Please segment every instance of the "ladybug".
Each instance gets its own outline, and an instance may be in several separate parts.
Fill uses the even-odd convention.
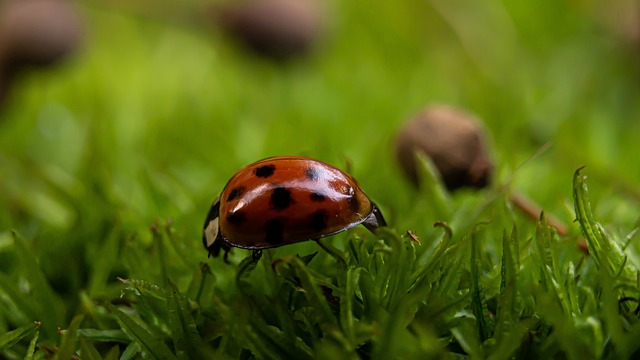
[[[204,226],[203,243],[210,256],[218,256],[221,250],[225,250],[225,259],[230,247],[258,250],[276,247],[332,235],[362,224],[373,233],[380,227],[387,225],[376,204],[367,197],[354,178],[340,170],[324,162],[310,158],[293,156],[280,156],[264,159],[243,167],[229,180],[219,196],[214,202],[207,216]]]

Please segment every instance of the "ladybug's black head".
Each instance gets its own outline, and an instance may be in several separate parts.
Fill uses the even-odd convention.
[[[208,250],[209,256],[213,255],[215,257],[219,256],[220,251],[223,247],[223,242],[220,238],[219,223],[219,214],[220,202],[219,198],[217,198],[210,209],[204,224],[203,237],[203,243],[204,247]]]

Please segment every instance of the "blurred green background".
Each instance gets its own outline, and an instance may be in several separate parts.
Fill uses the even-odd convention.
[[[536,200],[545,209],[569,225],[571,233],[577,234],[571,199],[571,181],[574,170],[586,164],[597,218],[614,232],[627,233],[638,221],[640,196],[640,43],[634,35],[640,27],[633,15],[639,10],[635,1],[621,1],[615,5],[588,0],[475,2],[461,0],[323,1],[327,24],[313,52],[284,62],[256,55],[222,33],[204,11],[211,3],[203,1],[167,1],[77,1],[86,31],[83,47],[61,66],[25,72],[13,82],[11,92],[0,107],[0,270],[10,273],[14,262],[12,230],[24,239],[55,289],[69,302],[77,302],[77,290],[87,288],[87,269],[94,267],[106,238],[117,237],[147,245],[151,242],[150,225],[170,219],[195,263],[208,260],[201,246],[201,228],[207,210],[230,176],[243,165],[273,155],[303,155],[324,160],[350,172],[378,204],[399,234],[411,228],[427,241],[434,236],[433,222],[441,220],[428,210],[430,199],[417,199],[418,192],[403,178],[393,154],[394,135],[403,123],[427,104],[446,103],[474,113],[485,123],[496,168],[494,189],[503,184]],[[482,197],[484,192],[464,192],[452,195],[462,201]],[[312,243],[283,250],[283,254],[314,248]],[[108,277],[132,275],[131,269],[121,268]],[[533,155],[550,142],[551,147],[537,156]],[[117,295],[118,287],[104,292]],[[66,318],[75,312],[70,304]]]
[[[319,44],[309,56],[284,63],[254,56],[220,34],[199,11],[206,2],[167,3],[164,7],[156,2],[116,3],[88,1],[78,3],[87,30],[83,49],[62,67],[30,72],[16,81],[1,113],[2,227],[33,236],[42,231],[70,232],[82,216],[56,192],[55,186],[88,200],[95,196],[113,204],[118,217],[139,225],[170,216],[197,235],[201,216],[231,174],[242,165],[266,156],[290,154],[320,158],[344,168],[347,163],[367,191],[401,220],[414,193],[402,180],[392,156],[393,137],[400,125],[427,103],[446,103],[472,111],[485,122],[498,168],[497,183],[503,181],[544,144],[552,141],[552,148],[514,174],[514,186],[558,213],[569,196],[570,176],[577,166],[588,165],[590,174],[623,199],[638,201],[640,170],[637,162],[638,112],[638,55],[633,44],[611,28],[611,8],[582,1],[563,1],[545,4],[533,2],[476,4],[466,1],[410,1],[372,6],[366,1],[328,2],[328,25]],[[623,205],[616,201],[609,212]]]

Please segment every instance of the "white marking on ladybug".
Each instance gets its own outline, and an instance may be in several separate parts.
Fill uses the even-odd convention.
[[[216,218],[210,221],[205,229],[205,234],[207,248],[213,245],[217,237],[219,225],[219,217],[216,217]]]

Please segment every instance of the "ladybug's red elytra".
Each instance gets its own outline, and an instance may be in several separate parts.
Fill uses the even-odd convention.
[[[206,218],[203,235],[203,243],[210,255],[218,256],[222,248],[226,254],[232,247],[257,250],[276,247],[332,235],[361,224],[373,232],[387,224],[377,206],[367,197],[353,177],[326,163],[306,157],[280,156],[261,160],[240,169],[228,182],[220,195],[214,202]]]

